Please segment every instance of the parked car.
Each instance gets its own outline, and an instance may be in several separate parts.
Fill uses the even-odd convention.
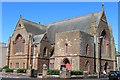
[[[110,71],[109,76],[109,80],[120,80],[120,71]]]

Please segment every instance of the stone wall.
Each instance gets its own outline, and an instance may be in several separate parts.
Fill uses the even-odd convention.
[[[88,57],[80,57],[80,70],[84,71],[88,71],[90,73],[94,73],[95,69],[94,58]]]
[[[95,70],[95,61],[94,48],[94,37],[92,35],[82,32],[80,32],[80,69],[83,71],[88,71],[89,73],[93,73]]]
[[[48,40],[46,36],[47,35],[45,35],[39,45],[41,47],[37,50],[40,52],[38,57],[38,61],[37,64],[38,62],[37,70],[41,73],[43,69],[43,64],[46,64],[48,69],[49,67],[49,62],[51,50],[51,45]],[[44,50],[46,47],[45,56],[44,54]]]
[[[69,61],[71,66],[71,70],[86,70],[84,69],[84,65],[83,62],[84,64],[86,60],[90,61],[89,64],[92,65],[90,68],[90,70],[93,70],[94,69],[94,65],[93,65],[94,63],[94,41],[93,36],[90,35],[86,33],[82,32],[78,30],[79,31],[75,30],[77,31],[65,32],[56,34],[56,37],[55,42],[56,40],[55,44],[56,42],[55,47],[55,63],[54,68],[56,69],[60,69],[60,65],[62,64],[64,59],[67,58]],[[89,46],[88,48],[85,47]],[[86,50],[87,49],[87,52]]]
[[[16,26],[16,27],[12,35],[9,40],[9,44],[8,42],[9,47],[8,52],[9,52],[7,56],[7,62],[6,60],[7,64],[7,66],[8,64],[10,68],[15,68],[17,67],[16,66],[16,64],[20,66],[18,67],[17,68],[24,68],[23,67],[27,69],[28,69],[30,64],[30,60],[27,60],[31,57],[28,55],[32,55],[30,54],[31,52],[31,43],[32,39],[31,40],[30,35],[32,37],[32,34],[28,33],[27,32],[25,28],[24,27],[24,26],[21,21],[19,21],[17,25]],[[24,43],[24,52],[16,53],[15,50],[15,45],[14,47],[15,43],[16,37],[20,34],[21,35],[25,42]],[[22,26],[21,29],[18,24],[22,24],[20,25]],[[9,60],[8,62],[8,58],[9,56]],[[9,65],[8,63],[9,61]]]
[[[79,69],[79,64],[78,66],[79,62],[78,56],[80,52],[79,47],[81,46],[79,45],[80,43],[79,39],[80,41],[80,37],[79,34],[80,36],[80,31],[72,31],[70,32],[65,32],[56,34],[55,43],[55,61],[54,68],[56,69],[60,69],[60,66],[63,62],[64,58],[68,58],[71,65],[71,61],[72,57],[70,56],[77,56],[75,57],[74,58],[75,62],[76,60],[77,65],[73,65],[76,67],[72,67],[72,69],[77,68],[75,69]]]
[[[0,68],[4,67],[6,64],[6,60],[7,50],[8,48],[6,44],[4,43],[0,43]]]

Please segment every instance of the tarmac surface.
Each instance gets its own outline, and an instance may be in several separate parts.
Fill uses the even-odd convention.
[[[37,78],[24,76],[17,76],[12,74],[11,76],[11,74],[3,75],[1,72],[0,75],[0,80],[110,80],[107,78],[100,78],[102,79],[94,78],[83,78],[83,79],[79,77],[73,77],[69,79],[63,79],[58,77],[57,79],[56,77],[50,78]]]
[[[81,79],[77,79],[79,78],[73,79],[62,79],[58,78],[60,79],[56,78],[3,78],[0,80],[110,80],[105,78],[97,79],[93,78],[95,79],[87,79],[89,78]]]

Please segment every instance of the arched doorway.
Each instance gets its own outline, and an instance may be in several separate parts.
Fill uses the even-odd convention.
[[[110,67],[108,63],[109,62],[105,62],[104,67],[104,69],[107,73],[108,72],[110,71]]]
[[[70,70],[70,62],[68,58],[64,58],[62,61],[61,66],[61,70],[65,69],[64,68],[68,70]]]
[[[108,62],[105,62],[104,69],[106,72],[107,70]]]

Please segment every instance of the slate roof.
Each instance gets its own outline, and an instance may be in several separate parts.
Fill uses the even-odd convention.
[[[33,38],[33,44],[39,44],[40,42],[43,38],[45,34],[40,34],[42,35],[35,35]]]
[[[57,33],[69,31],[78,30],[85,32],[90,34],[90,26],[91,22],[92,14],[89,14],[84,16],[78,17],[77,17],[66,20],[61,21],[49,24],[48,23],[47,36],[51,44],[54,44],[55,42],[55,34]],[[98,13],[94,13],[95,25],[98,25],[101,17],[102,12],[96,12]]]
[[[116,53],[118,54],[115,55],[120,56],[120,52],[117,51]]]
[[[27,31],[28,32],[29,32],[35,35],[42,34],[46,32],[46,26],[39,24],[38,24],[34,22],[29,21],[25,19],[22,19],[22,21]]]

